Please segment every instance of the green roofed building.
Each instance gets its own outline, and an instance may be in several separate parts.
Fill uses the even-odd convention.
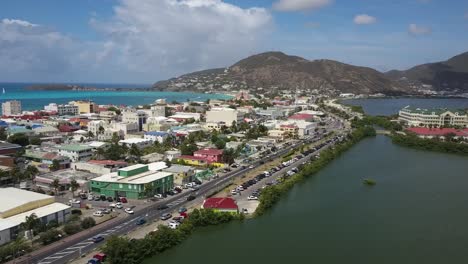
[[[464,127],[468,127],[468,116],[466,110],[459,110],[437,109],[429,109],[415,108],[408,106],[399,111],[399,121],[405,122],[408,126],[412,126],[437,127],[452,127],[456,126],[464,128]]]
[[[90,182],[90,189],[93,193],[103,195],[107,197],[126,197],[130,199],[142,199],[159,193],[161,194],[171,190],[174,186],[174,177],[172,173],[150,170],[148,165],[140,164],[135,165],[119,169],[117,172],[109,173],[93,179]]]

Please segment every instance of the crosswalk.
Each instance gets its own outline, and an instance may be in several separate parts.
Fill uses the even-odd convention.
[[[185,200],[186,202],[187,197],[183,197],[181,198],[180,198],[168,204],[167,205],[167,206],[172,207],[176,206],[184,202]]]

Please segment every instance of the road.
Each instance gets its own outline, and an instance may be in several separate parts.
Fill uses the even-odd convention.
[[[126,217],[113,219],[86,231],[81,232],[76,236],[69,237],[55,243],[48,247],[17,259],[8,263],[25,264],[31,264],[35,263],[44,264],[58,264],[65,263],[86,253],[105,243],[93,243],[92,238],[99,235],[105,238],[114,235],[120,235],[128,233],[137,227],[136,220],[143,216],[149,221],[153,220],[160,217],[164,213],[172,211],[177,206],[184,206],[187,202],[187,198],[190,194],[186,192],[180,194],[155,203],[136,211],[135,214]],[[229,182],[234,178],[254,169],[271,158],[276,158],[285,154],[291,149],[303,144],[303,141],[295,141],[294,143],[281,149],[267,158],[261,158],[255,161],[251,164],[255,168],[239,168],[225,174],[216,179],[212,180],[201,185],[199,190],[196,191],[196,197],[208,195],[214,189]],[[156,209],[160,205],[169,205],[168,209],[159,211]]]

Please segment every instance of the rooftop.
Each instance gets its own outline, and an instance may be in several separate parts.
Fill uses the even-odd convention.
[[[194,152],[194,156],[195,154],[204,155],[221,155],[223,154],[223,150],[211,148],[207,149],[205,149],[199,150]]]
[[[128,138],[130,139],[120,140],[119,143],[130,144],[135,144],[144,142],[148,142],[152,140],[140,138]]]
[[[187,172],[194,169],[190,166],[179,165],[175,164],[170,167],[163,170],[165,171],[174,173],[178,173]]]
[[[74,151],[78,152],[79,151],[84,151],[91,150],[93,149],[89,146],[83,145],[77,145],[74,144],[70,145],[64,145],[58,148],[61,150],[70,151]]]
[[[457,113],[461,115],[466,115],[466,111],[462,109],[458,109],[438,108],[430,109],[418,108],[409,106],[405,106],[401,111],[409,112],[412,113],[428,115],[432,115],[433,114],[438,115],[442,114],[446,112]]]
[[[159,131],[148,131],[150,132],[146,132],[145,135],[158,136],[164,136],[169,134],[167,132]]]
[[[146,167],[149,165],[141,164],[137,164],[123,168],[119,169],[121,171],[131,171],[137,169],[144,168],[142,167]]]
[[[431,128],[419,127],[415,127],[413,128],[409,128],[406,130],[415,133],[419,135],[436,136],[442,136],[451,133],[455,134],[457,136],[468,137],[468,129],[459,130],[452,128]]]
[[[87,162],[89,163],[99,165],[111,166],[118,165],[127,165],[128,163],[124,161],[120,161],[106,160],[91,160]]]
[[[115,172],[103,175],[92,180],[102,182],[120,183],[135,184],[143,184],[150,183],[155,181],[169,176],[173,174],[171,173],[166,172],[162,172],[146,171],[148,172],[140,173],[140,174],[128,177],[118,176],[117,172]]]
[[[208,198],[204,201],[203,206],[203,208],[208,209],[208,208],[219,209],[238,209],[238,207],[234,199],[225,197],[219,197],[215,198]]]
[[[11,187],[7,188],[0,188],[0,214],[4,213],[4,212],[29,203],[53,198],[52,196],[47,195],[19,189]]]

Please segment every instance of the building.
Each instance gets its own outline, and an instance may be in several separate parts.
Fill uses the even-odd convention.
[[[142,110],[141,111],[145,112],[148,117],[165,117],[166,111],[166,107],[163,105],[157,105],[155,106],[151,106],[151,108],[150,109],[146,109]]]
[[[49,105],[44,106],[44,111],[49,112],[58,112],[58,105],[55,103],[49,103]]]
[[[79,107],[76,105],[66,104],[62,104],[57,106],[57,114],[60,116],[68,115],[75,116],[79,114]]]
[[[78,107],[78,110],[79,114],[84,114],[95,113],[99,112],[99,106],[95,103],[92,101],[73,101],[68,103],[71,105],[74,105]]]
[[[146,124],[147,118],[148,117],[146,113],[146,112],[140,110],[130,109],[125,109],[122,114],[122,122],[125,123],[137,123],[138,125],[138,131],[143,131],[143,125]]]
[[[117,171],[118,169],[129,166],[128,165],[128,163],[124,161],[102,160],[91,160],[87,162],[77,162],[72,164],[71,168],[75,169],[74,170],[87,172],[101,175],[106,174]]]
[[[0,155],[14,155],[23,148],[21,145],[9,143],[8,142],[0,141]]]
[[[449,134],[453,135],[454,138],[457,138],[468,139],[468,128],[462,130],[458,130],[453,128],[435,128],[415,127],[411,127],[413,128],[408,128],[407,131],[414,133],[420,137],[423,138],[428,138],[430,139],[439,137],[441,138],[445,138],[445,136]]]
[[[153,195],[157,193],[161,194],[171,190],[174,186],[174,178],[172,173],[149,170],[151,165],[137,164],[135,165],[119,169],[117,172],[109,173],[93,179],[90,184],[90,188],[91,192],[109,197],[126,197],[130,199],[142,199]]]
[[[65,169],[63,170],[53,171],[36,176],[35,179],[36,185],[44,189],[53,190],[55,189],[53,185],[54,180],[57,179],[59,180],[59,186],[58,191],[70,190],[71,181],[74,180],[79,184],[81,191],[88,191],[88,181],[98,176],[99,174],[94,173],[86,171],[82,171],[70,169]]]
[[[218,197],[216,198],[207,198],[203,203],[201,207],[203,209],[212,209],[217,212],[223,212],[238,213],[238,207],[235,200],[231,198],[225,197]]]
[[[52,221],[56,221],[58,223],[63,223],[67,221],[70,215],[70,206],[60,203],[56,203],[54,197],[46,195],[14,188],[4,188],[0,190],[0,213],[0,245],[5,244],[15,239],[19,236],[20,227],[21,223],[25,222],[26,217],[35,214],[42,223],[46,224]]]
[[[103,134],[106,128],[108,123],[102,120],[94,120],[89,122],[88,123],[88,131],[94,133],[92,134],[96,136],[99,134]]]
[[[171,173],[174,175],[174,184],[177,185],[182,185],[193,181],[194,180],[195,172],[194,168],[190,166],[186,166],[174,164],[172,166],[163,170],[163,171]]]
[[[205,159],[208,163],[217,162],[222,162],[223,152],[223,150],[211,148],[207,149],[205,149],[199,150],[194,152],[194,156],[197,157]]]
[[[2,104],[2,113],[4,116],[19,115],[22,113],[21,104],[21,102],[16,100],[11,100],[13,101],[7,101],[3,103]]]
[[[398,120],[404,122],[406,125],[411,126],[437,127],[450,126],[468,127],[468,116],[466,112],[462,110],[453,111],[446,109],[430,109],[414,108],[407,106],[399,111],[399,116]]]
[[[200,113],[179,112],[178,113],[177,111],[174,115],[170,116],[170,118],[176,120],[177,122],[181,122],[188,121],[193,119],[195,121],[199,121],[201,117]]]
[[[143,125],[143,130],[146,131],[165,131],[169,130],[171,127],[178,125],[178,123],[175,119],[159,116],[157,117],[149,117],[146,122],[147,123]]]
[[[273,120],[284,116],[284,112],[280,109],[276,107],[268,107],[267,109],[257,108],[255,111],[257,115],[263,116],[269,119],[271,119]]]
[[[125,145],[130,148],[133,144],[134,145],[140,149],[142,149],[151,146],[153,143],[153,141],[149,139],[135,138],[127,138],[129,139],[120,140],[119,143],[121,145]]]
[[[176,159],[181,156],[181,151],[179,150],[167,150],[169,151],[165,151],[164,155],[166,160],[173,161],[171,160]]]
[[[92,147],[84,145],[70,144],[72,145],[64,145],[60,147],[59,148],[59,155],[61,155],[67,157],[73,162],[82,161],[86,161],[90,160],[93,154],[92,149]]]
[[[206,112],[206,122],[209,123],[219,123],[223,122],[227,127],[229,127],[235,122],[238,124],[242,122],[244,117],[244,114],[234,109],[228,108],[212,108],[211,110]]]
[[[312,122],[314,120],[314,116],[310,114],[302,113],[298,113],[293,115],[289,117],[288,116],[288,120],[293,121],[303,121]]]
[[[163,143],[164,141],[169,135],[167,132],[157,131],[149,131],[151,132],[146,132],[144,135],[144,139],[147,139],[152,141],[155,142]]]

